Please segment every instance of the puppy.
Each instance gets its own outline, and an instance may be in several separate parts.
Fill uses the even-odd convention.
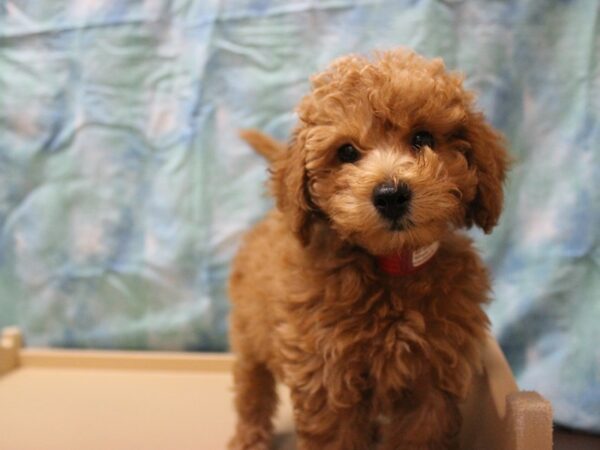
[[[278,207],[248,233],[233,264],[229,286],[232,303],[230,340],[237,357],[234,373],[238,422],[230,450],[269,449],[276,401],[275,381],[286,383],[291,391],[299,450],[383,449],[436,450],[455,448],[461,421],[457,405],[464,398],[480,359],[479,348],[489,324],[482,307],[488,299],[490,284],[488,274],[469,238],[457,231],[475,225],[489,233],[497,222],[503,203],[502,186],[509,159],[501,138],[474,107],[472,94],[464,90],[461,76],[447,72],[441,59],[428,60],[406,49],[379,53],[372,59],[352,55],[335,60],[328,69],[312,78],[312,90],[298,106],[299,122],[287,147],[257,132],[246,132],[244,138],[271,161],[271,187]]]

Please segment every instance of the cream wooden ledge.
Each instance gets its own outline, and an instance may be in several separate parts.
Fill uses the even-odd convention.
[[[2,333],[0,340],[0,376],[18,367],[20,360],[20,355],[23,344],[21,333],[17,328],[6,328]]]
[[[234,428],[233,391],[231,371],[234,356],[227,354],[36,349],[23,347],[23,340],[18,329],[5,329],[0,338],[0,450],[132,450],[224,450]],[[461,450],[552,450],[552,411],[549,403],[536,393],[519,391],[506,360],[495,340],[490,336],[482,350],[482,371],[474,380],[467,400],[462,407],[463,423],[461,442]],[[279,386],[281,403],[276,420],[275,450],[294,450],[293,414],[287,390]]]
[[[21,350],[20,359],[22,367],[96,369],[154,371],[196,371],[224,373],[230,370],[233,364],[234,358],[232,354],[197,353],[147,352],[86,350],[70,350],[34,349]]]

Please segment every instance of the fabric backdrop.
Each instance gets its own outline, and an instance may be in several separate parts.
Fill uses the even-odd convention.
[[[474,235],[495,276],[495,302],[489,309],[498,337],[523,388],[536,389],[552,400],[559,422],[600,432],[600,198],[600,138],[599,5],[593,0],[546,1],[320,0],[0,0],[0,325],[21,325],[30,344],[53,346],[152,349],[225,350],[228,306],[224,287],[230,260],[244,231],[272,205],[264,193],[265,163],[241,142],[235,131],[242,127],[258,127],[284,140],[295,122],[294,106],[308,87],[307,77],[341,54],[406,45],[430,56],[442,56],[449,67],[466,72],[468,86],[480,93],[479,104],[492,122],[506,134],[517,162],[507,186],[507,209],[493,236]]]

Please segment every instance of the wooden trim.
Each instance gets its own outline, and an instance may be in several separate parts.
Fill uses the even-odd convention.
[[[20,331],[16,328],[7,328],[2,331],[0,338],[0,375],[7,373],[19,366],[20,362],[20,352],[23,343]]]
[[[545,450],[553,448],[553,413],[551,404],[536,392],[520,391],[511,394],[507,396],[507,424],[506,428],[511,450]]]
[[[488,334],[486,340],[482,357],[482,361],[486,374],[486,381],[488,384],[488,388],[494,403],[495,408],[499,418],[504,419],[506,412],[506,395],[519,391],[509,365],[498,343],[492,335]]]
[[[231,371],[235,357],[229,353],[205,353],[121,351],[78,350],[35,348],[23,348],[23,340],[20,331],[16,328],[5,328],[0,337],[0,376],[20,366],[32,368],[98,369],[118,370],[173,371],[195,371],[223,373]]]
[[[234,358],[231,354],[203,353],[139,352],[117,351],[34,349],[21,350],[20,358],[21,366],[25,367],[40,368],[100,369],[125,370],[178,371],[227,372],[232,369]]]

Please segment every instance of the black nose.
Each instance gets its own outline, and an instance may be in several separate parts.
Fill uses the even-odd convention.
[[[388,219],[393,220],[397,219],[407,212],[412,194],[412,192],[407,184],[401,183],[396,186],[394,184],[384,183],[376,187],[373,192],[373,203],[375,207],[381,215]]]

